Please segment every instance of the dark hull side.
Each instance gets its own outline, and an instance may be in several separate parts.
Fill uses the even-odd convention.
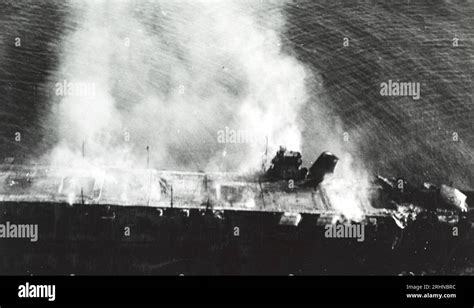
[[[230,210],[218,212],[202,209],[191,209],[187,211],[175,208],[160,210],[150,207],[135,207],[96,205],[72,205],[52,203],[2,202],[0,206],[0,223],[38,224],[39,237],[37,242],[31,242],[27,239],[0,239],[0,274],[5,275],[222,275],[349,275],[358,274],[371,275],[474,274],[473,250],[474,232],[471,226],[472,217],[466,214],[457,222],[458,236],[453,236],[453,225],[440,223],[428,215],[420,218],[401,230],[390,216],[368,217],[365,227],[365,240],[325,238],[325,224],[332,218],[314,214],[303,214],[298,226],[280,224],[282,213]]]

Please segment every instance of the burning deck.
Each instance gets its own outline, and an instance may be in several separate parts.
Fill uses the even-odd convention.
[[[289,213],[289,215],[312,214],[341,215],[351,219],[337,204],[325,185],[325,177],[333,173],[338,160],[332,153],[324,152],[309,169],[301,167],[301,155],[297,152],[290,152],[283,148],[278,151],[269,168],[263,172],[251,174],[160,171],[154,169],[92,168],[87,169],[13,165],[2,165],[0,169],[0,202],[60,203],[69,204],[135,206],[154,207],[164,209],[168,208],[274,212]],[[363,204],[357,199],[350,210],[360,212],[358,216],[359,220],[366,216],[392,216],[398,222],[401,216],[411,216],[406,212],[415,213],[430,211],[444,217],[439,219],[446,221],[451,217],[468,210],[466,196],[456,189],[443,185],[439,189],[429,183],[419,189],[409,185],[402,179],[388,179],[378,176],[373,181],[367,192],[371,197],[370,203]],[[343,189],[337,194],[344,194]]]

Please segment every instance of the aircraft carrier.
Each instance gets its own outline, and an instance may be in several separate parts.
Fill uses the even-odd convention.
[[[473,274],[473,216],[468,204],[472,200],[473,192],[462,192],[447,185],[435,186],[426,182],[422,187],[414,187],[402,179],[374,176],[371,191],[372,198],[370,206],[361,207],[364,216],[356,221],[345,216],[333,206],[322,184],[327,175],[331,175],[339,159],[329,152],[324,152],[309,169],[302,168],[301,154],[281,148],[276,154],[269,168],[263,172],[250,174],[160,171],[152,169],[133,169],[109,168],[85,169],[5,164],[0,167],[0,213],[2,223],[38,224],[39,240],[33,243],[25,239],[2,240],[0,271],[4,274],[39,275],[43,274],[64,275],[108,274],[183,275],[260,274],[295,275],[358,274],[381,275]],[[329,224],[364,225],[365,237],[362,242],[352,238],[326,238],[325,229]]]

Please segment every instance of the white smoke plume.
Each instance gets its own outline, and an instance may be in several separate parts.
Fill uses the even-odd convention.
[[[371,198],[370,193],[370,189],[369,176],[365,170],[359,166],[354,161],[351,155],[344,152],[340,159],[339,164],[336,168],[334,173],[325,178],[321,185],[333,208],[340,213],[343,214],[345,219],[356,221],[361,221],[371,209],[370,202]]]
[[[280,144],[295,150],[301,150],[301,129],[298,125],[298,113],[306,101],[305,86],[307,71],[295,58],[283,52],[280,34],[284,30],[285,20],[280,2],[260,1],[156,1],[70,1],[78,25],[65,40],[61,68],[56,78],[59,83],[66,81],[70,84],[93,84],[94,95],[59,96],[53,117],[58,122],[59,143],[52,153],[53,163],[68,164],[79,162],[145,167],[147,159],[146,147],[149,146],[150,166],[161,169],[214,170],[222,167],[222,151],[226,151],[227,167],[234,171],[246,171],[258,168],[268,139],[269,154],[274,152]],[[241,144],[218,144],[216,133],[226,127],[245,131],[254,137],[253,142]]]

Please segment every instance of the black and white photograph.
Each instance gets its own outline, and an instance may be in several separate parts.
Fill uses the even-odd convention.
[[[79,0],[0,0],[0,279],[11,277],[126,277],[139,277],[244,276],[375,277],[461,277],[474,275],[474,2],[470,0]],[[396,291],[404,301],[454,303],[461,292],[454,282],[441,280],[435,284],[404,284]],[[18,303],[54,302],[62,292],[52,284],[22,280],[11,288]]]

